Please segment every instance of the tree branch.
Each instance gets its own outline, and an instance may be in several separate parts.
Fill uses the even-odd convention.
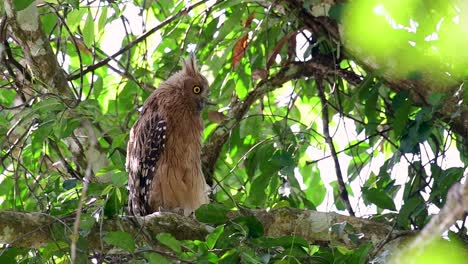
[[[323,131],[325,138],[325,140],[329,147],[335,166],[335,170],[337,178],[339,193],[341,200],[345,205],[350,215],[355,216],[354,212],[349,200],[348,194],[341,170],[336,150],[333,141],[332,137],[330,135],[329,128],[329,124],[328,103],[325,94],[322,79],[318,78],[316,81],[316,85],[318,93],[322,106],[322,115]]]
[[[389,237],[397,237],[403,232],[393,230],[393,226],[364,219],[332,213],[328,213],[290,208],[281,208],[268,211],[264,210],[251,210],[250,213],[258,219],[264,226],[265,236],[274,237],[297,235],[312,243],[340,245],[350,248],[356,248],[362,243],[370,242],[375,245]],[[169,212],[156,213],[143,217],[123,217],[119,219],[104,219],[101,228],[97,223],[86,238],[91,248],[101,250],[101,239],[107,232],[118,231],[125,231],[132,235],[139,244],[154,244],[154,240],[149,242],[148,237],[153,238],[159,233],[165,232],[169,233],[179,240],[204,240],[206,235],[210,233],[211,228],[197,221],[192,218]],[[33,213],[6,211],[0,211],[0,243],[9,244],[15,247],[26,248],[38,248],[56,240],[63,240],[68,243],[72,233],[74,215],[59,219],[43,213]],[[345,231],[339,232],[331,231],[332,225],[351,224],[354,234],[364,234],[357,244],[350,239],[351,234]],[[239,211],[233,211],[228,214],[230,219],[240,216]],[[56,238],[57,230],[63,230],[63,236]],[[106,251],[110,250],[110,246],[105,246],[102,250]],[[142,236],[142,232],[149,234],[149,236]]]

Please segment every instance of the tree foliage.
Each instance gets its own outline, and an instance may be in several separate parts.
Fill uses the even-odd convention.
[[[175,260],[198,263],[364,263],[374,257],[379,248],[347,221],[325,227],[325,232],[331,237],[347,236],[347,245],[307,240],[295,233],[270,235],[263,223],[248,210],[258,208],[269,209],[290,208],[338,212],[383,222],[397,230],[421,230],[445,203],[449,187],[462,180],[468,161],[467,55],[463,52],[468,40],[466,28],[468,6],[458,1],[411,1],[403,7],[383,1],[353,1],[240,1],[153,1],[5,0],[1,9],[0,40],[1,61],[0,100],[0,209],[5,210],[39,212],[51,216],[62,224],[51,231],[54,240],[31,250],[6,243],[0,253],[1,263],[34,261],[52,263],[72,260],[83,264],[92,259],[99,262],[132,261],[136,263],[169,263]],[[205,123],[203,158],[205,175],[213,190],[213,203],[202,207],[195,213],[197,219],[214,227],[204,239],[179,240],[168,230],[149,238],[154,243],[141,243],[138,235],[118,229],[100,234],[101,248],[93,248],[88,239],[106,219],[115,219],[125,215],[127,173],[124,167],[128,134],[144,101],[162,81],[180,68],[180,61],[193,51],[210,83],[211,99],[218,105],[203,112]],[[461,242],[466,248],[466,223],[459,221],[448,233],[448,247]],[[461,263],[462,258],[457,255],[452,263]],[[105,247],[118,249],[114,253],[106,251]]]

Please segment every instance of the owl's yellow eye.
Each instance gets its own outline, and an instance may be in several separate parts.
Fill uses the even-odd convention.
[[[199,86],[195,86],[193,87],[193,91],[195,94],[199,94],[201,91],[201,87]]]

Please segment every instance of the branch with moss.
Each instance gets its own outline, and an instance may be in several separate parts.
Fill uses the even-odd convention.
[[[313,244],[324,244],[341,245],[350,248],[357,248],[360,244],[369,242],[375,245],[390,236],[395,237],[402,233],[394,230],[391,225],[360,218],[342,215],[335,213],[326,213],[314,211],[289,208],[281,208],[268,211],[262,209],[248,211],[262,223],[265,231],[265,236],[272,237],[277,237],[294,235],[299,236]],[[102,238],[107,232],[122,231],[129,233],[138,243],[152,245],[157,234],[164,232],[170,234],[179,240],[203,240],[211,232],[212,228],[189,217],[169,212],[163,213],[156,213],[143,217],[123,217],[116,219],[104,219],[102,224],[95,224],[86,239],[91,247],[98,251],[108,251],[111,246],[100,247],[103,243]],[[67,243],[73,233],[72,229],[75,215],[57,218],[43,213],[35,213],[4,211],[0,211],[0,243],[22,248],[39,248],[57,240],[63,240]],[[238,211],[228,212],[228,218],[233,219],[241,215]],[[352,238],[352,234],[363,234],[358,240]],[[348,225],[352,228],[332,228],[340,225]],[[61,230],[62,236],[57,238],[57,230]]]

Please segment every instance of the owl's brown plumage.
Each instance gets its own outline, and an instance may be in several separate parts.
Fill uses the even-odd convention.
[[[208,187],[203,176],[200,157],[201,153],[201,139],[204,126],[201,117],[201,111],[206,102],[208,91],[208,83],[205,77],[199,73],[194,56],[190,58],[184,61],[183,69],[172,76],[160,85],[158,89],[153,92],[145,102],[139,117],[130,132],[130,137],[127,148],[126,170],[129,174],[128,186],[129,190],[129,201],[128,205],[129,213],[135,215],[146,215],[164,209],[182,209],[187,216],[201,205],[208,202]]]

